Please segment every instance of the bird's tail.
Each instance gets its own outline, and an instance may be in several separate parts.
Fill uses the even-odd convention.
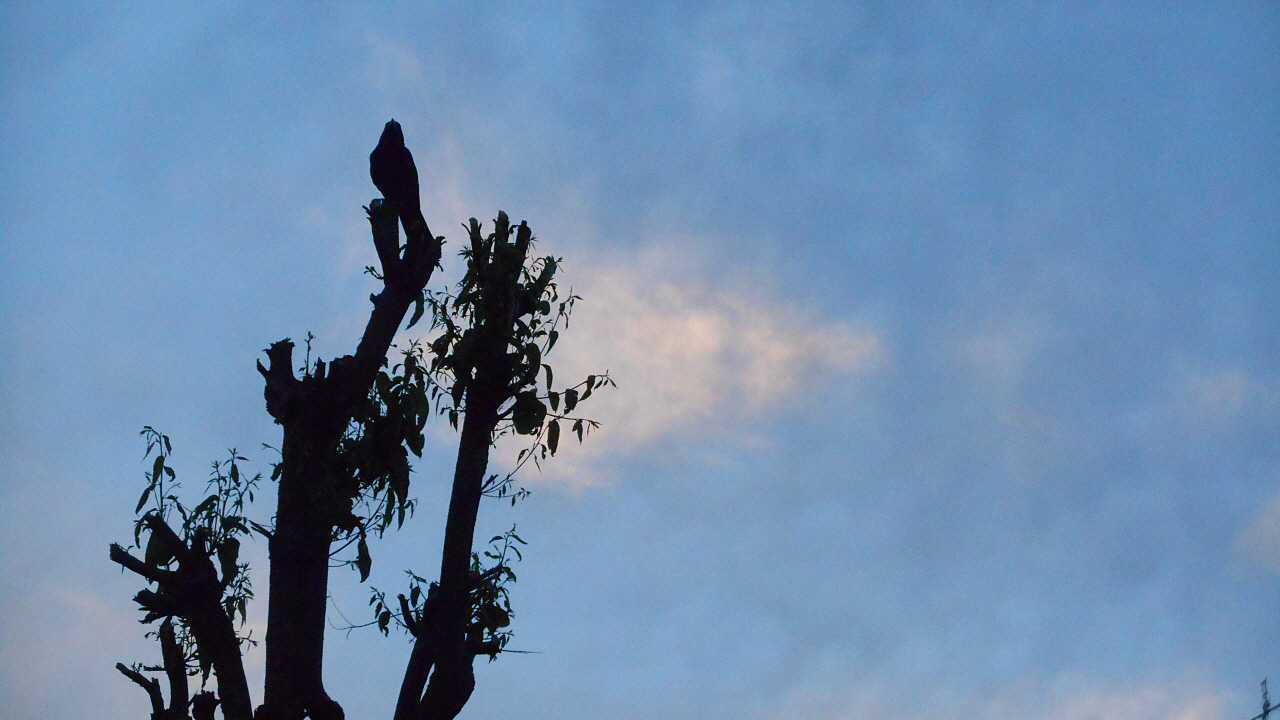
[[[429,229],[426,224],[425,219],[420,208],[415,207],[413,208],[402,208],[400,214],[402,222],[407,238],[419,238],[420,236],[429,235]]]

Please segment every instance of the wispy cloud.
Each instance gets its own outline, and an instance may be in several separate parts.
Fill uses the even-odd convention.
[[[1176,395],[1170,402],[1170,408],[1188,421],[1214,427],[1240,421],[1251,415],[1275,408],[1280,398],[1280,393],[1266,383],[1238,368],[1188,370],[1182,373]]]
[[[367,32],[365,36],[367,51],[367,77],[382,93],[392,93],[402,90],[405,86],[420,87],[426,79],[419,56],[413,47],[407,43],[396,40],[388,36]]]
[[[1208,720],[1222,717],[1225,696],[1222,692],[1196,684],[1151,684],[1096,686],[1053,691],[1039,697],[1028,697],[1031,693],[1019,693],[1018,699],[1007,703],[998,703],[979,716],[989,720],[1013,720],[1025,718],[1040,720]]]
[[[132,704],[143,705],[145,695],[110,667],[114,662],[152,659],[134,656],[140,644],[138,625],[122,603],[117,605],[114,598],[100,597],[94,592],[51,582],[34,587],[32,593],[7,609],[15,616],[21,616],[24,621],[8,623],[4,633],[9,641],[0,650],[0,670],[8,696],[6,703],[16,716],[41,717],[56,697],[66,693],[67,668],[74,665],[77,658],[90,657],[104,659],[101,666],[93,668],[77,681],[77,695],[86,704],[85,711],[111,709],[121,712]]]
[[[784,718],[804,717],[816,720],[850,720],[866,718],[877,720],[922,720],[926,718],[974,718],[986,720],[1215,720],[1223,716],[1226,694],[1201,682],[1141,682],[1100,685],[1060,680],[1048,683],[1019,683],[989,698],[976,700],[957,699],[946,708],[903,711],[885,709],[889,704],[881,693],[861,693],[854,690],[838,693],[813,689],[793,693],[779,710],[769,717]]]
[[[577,306],[564,340],[550,360],[557,370],[557,384],[572,382],[592,372],[608,371],[619,385],[598,393],[582,406],[582,413],[603,423],[599,432],[582,449],[568,448],[547,467],[547,478],[566,480],[576,486],[590,484],[607,456],[628,455],[660,445],[677,453],[690,442],[709,439],[750,444],[753,426],[824,382],[836,377],[853,378],[886,365],[888,354],[879,330],[844,319],[823,319],[813,309],[793,304],[757,284],[752,287],[715,286],[681,277],[679,255],[665,246],[652,247],[637,263],[597,263],[570,268],[576,291],[586,298]]]
[[[1236,538],[1236,547],[1251,561],[1268,571],[1280,574],[1280,492],[1277,492],[1252,521]]]

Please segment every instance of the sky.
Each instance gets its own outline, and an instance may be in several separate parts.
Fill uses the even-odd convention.
[[[398,119],[419,165],[424,216],[448,242],[433,288],[458,280],[461,223],[505,211],[533,226],[540,252],[564,257],[563,281],[583,298],[551,360],[559,379],[607,370],[619,385],[582,405],[603,428],[521,479],[533,494],[515,507],[496,501],[482,508],[480,539],[515,525],[528,544],[512,594],[516,653],[478,666],[477,690],[460,718],[732,718],[744,720],[1245,720],[1260,712],[1259,681],[1280,678],[1280,169],[1280,6],[1246,2],[835,3],[312,3],[0,3],[0,690],[9,718],[139,718],[147,697],[112,665],[157,659],[130,597],[143,586],[107,561],[108,543],[128,540],[145,470],[143,425],[169,433],[183,490],[198,500],[211,463],[233,447],[267,471],[280,433],[265,412],[255,361],[272,341],[314,333],[313,354],[328,358],[353,352],[370,308],[367,158],[387,118]],[[369,586],[400,592],[406,569],[435,573],[456,436],[436,422],[414,480],[417,517],[375,548],[371,580],[333,572],[325,683],[353,719],[390,717],[410,643],[345,626],[369,621]],[[265,620],[266,556],[257,543],[249,628],[261,639]],[[275,490],[264,480],[252,517],[271,517]],[[261,645],[246,660],[258,703]],[[493,462],[509,466],[518,449],[502,443]]]

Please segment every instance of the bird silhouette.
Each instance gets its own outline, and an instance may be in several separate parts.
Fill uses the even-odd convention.
[[[387,201],[395,203],[407,235],[413,236],[426,226],[420,206],[418,173],[412,155],[404,143],[403,131],[399,123],[393,119],[386,123],[377,145],[370,155],[370,174],[372,181]]]

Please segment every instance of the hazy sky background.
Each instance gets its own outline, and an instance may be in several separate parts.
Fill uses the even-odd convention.
[[[169,432],[185,490],[199,494],[210,463],[234,445],[266,471],[280,434],[265,412],[254,362],[271,341],[314,333],[322,357],[352,352],[370,307],[367,156],[387,118],[398,118],[420,166],[425,217],[450,242],[435,287],[457,280],[460,223],[505,211],[529,222],[584,300],[553,360],[560,378],[608,368],[620,387],[584,405],[606,428],[525,480],[535,494],[513,509],[496,502],[482,510],[483,537],[516,523],[529,544],[514,591],[516,648],[538,652],[479,663],[477,691],[462,717],[882,720],[1244,720],[1258,712],[1260,679],[1280,680],[1280,10],[1273,2],[941,3],[562,3],[275,5],[7,3],[0,5],[0,690],[9,718],[142,718],[147,698],[111,666],[155,657],[130,598],[142,585],[107,561],[107,543],[131,538],[131,512],[143,485],[143,424]],[[367,629],[327,638],[327,684],[352,719],[390,717],[410,645]],[[398,592],[405,568],[436,573],[453,435],[440,422],[413,485],[422,506],[414,523],[376,550],[372,585]],[[368,621],[368,586],[343,570],[333,574],[333,624]],[[265,548],[254,547],[258,596],[266,598]],[[266,485],[254,516],[270,517],[275,489]],[[248,662],[260,702],[261,649]],[[265,602],[250,614],[260,638]]]

